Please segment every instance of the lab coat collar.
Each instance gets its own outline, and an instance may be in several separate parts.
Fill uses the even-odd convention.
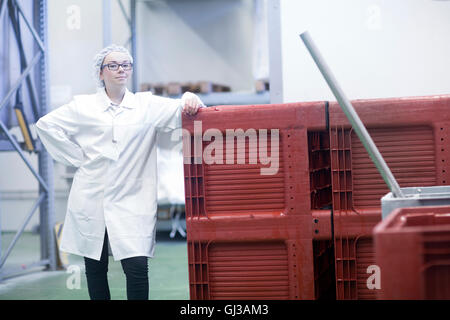
[[[106,91],[104,87],[98,89],[97,94],[99,102],[99,103],[103,111],[107,111],[113,103],[106,93]],[[127,89],[126,89],[124,97],[122,101],[119,106],[125,108],[132,109],[136,107],[134,94]]]

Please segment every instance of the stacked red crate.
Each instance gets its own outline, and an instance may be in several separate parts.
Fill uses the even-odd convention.
[[[378,291],[366,283],[371,274],[371,266],[375,265],[375,254],[372,236],[372,231],[376,224],[381,221],[381,197],[389,192],[386,185],[356,134],[352,129],[345,115],[337,103],[331,103],[329,109],[332,186],[334,236],[336,267],[336,291],[337,299],[375,299]],[[450,95],[424,97],[363,100],[352,101],[352,104],[401,187],[447,185],[450,181],[450,148],[448,148],[450,124]]]
[[[202,110],[195,119],[184,117],[183,126],[189,131],[189,145],[196,145],[194,120],[200,120],[203,126],[197,135],[202,137],[212,128],[224,134],[230,129],[279,129],[280,155],[279,169],[275,175],[260,176],[261,164],[247,165],[257,148],[245,146],[244,164],[217,164],[193,163],[207,150],[211,151],[211,137],[199,143],[200,155],[195,155],[195,147],[189,148],[188,157],[192,164],[185,166],[185,184],[191,294],[193,299],[246,298],[312,299],[324,296],[330,287],[327,280],[336,273],[336,295],[338,299],[375,299],[377,293],[367,283],[375,264],[372,230],[381,219],[381,197],[389,191],[339,106],[334,102],[327,108],[321,103],[300,103],[278,105],[218,107]],[[450,96],[367,100],[353,101],[354,106],[389,166],[402,187],[444,185],[450,181],[448,165],[450,161],[448,144],[450,117]],[[335,268],[328,262],[335,257]],[[221,143],[225,150],[226,144],[224,137]],[[331,221],[330,203],[334,214]],[[327,122],[330,130],[325,130]],[[233,152],[238,153],[237,145]]]
[[[419,299],[450,299],[450,206],[441,206],[437,207],[420,207],[396,209],[381,223],[374,230],[374,236],[376,252],[376,263],[380,267],[381,283],[383,288],[378,297],[382,299],[400,299],[404,300]]]
[[[190,292],[191,299],[315,299],[327,294],[331,285],[324,277],[329,277],[333,269],[327,258],[333,253],[331,240],[331,210],[311,212],[310,174],[308,142],[319,141],[320,151],[320,140],[314,140],[312,132],[326,132],[325,103],[292,103],[254,106],[220,106],[203,109],[194,118],[184,115],[183,127],[188,133],[184,140],[185,164],[186,221],[188,249]],[[326,178],[322,178],[318,183],[316,203],[331,203],[331,188],[326,186]],[[271,140],[278,132],[278,164],[274,165],[274,157],[269,164],[263,155],[274,155],[277,139]],[[239,138],[233,139],[232,132],[237,134],[245,143],[239,145]],[[271,174],[262,174],[262,170],[272,168]],[[268,135],[266,151],[262,138]]]

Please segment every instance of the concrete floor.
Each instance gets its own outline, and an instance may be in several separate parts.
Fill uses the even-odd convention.
[[[25,275],[3,279],[0,283],[0,300],[80,300],[89,299],[86,282],[83,259],[79,256],[69,255],[69,263],[74,271],[65,270],[49,272],[45,271],[30,272]],[[189,299],[188,265],[186,241],[181,238],[170,239],[166,233],[158,234],[154,258],[149,260],[150,300],[180,300]],[[39,260],[39,236],[28,232],[23,234],[11,253],[4,267],[22,266],[26,271],[26,264]],[[115,261],[110,256],[109,271],[108,276],[112,300],[126,300],[125,277],[119,261]],[[2,254],[4,254],[6,249],[15,234],[3,232],[1,240]],[[77,288],[76,275],[80,275],[79,289]]]

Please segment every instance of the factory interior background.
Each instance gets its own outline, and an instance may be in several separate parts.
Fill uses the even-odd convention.
[[[15,95],[7,96],[26,67],[21,62],[22,53],[29,66],[43,45],[46,63],[43,68],[37,67],[31,72],[39,102],[44,91],[48,112],[68,103],[74,95],[95,93],[96,87],[92,77],[93,56],[104,47],[112,43],[128,47],[135,60],[134,75],[128,86],[131,91],[151,91],[162,96],[179,97],[183,91],[195,90],[207,107],[248,106],[337,101],[300,38],[301,32],[309,32],[350,100],[420,97],[444,97],[450,94],[450,1],[426,0],[318,0],[314,1],[264,0],[1,0],[0,5],[0,102],[0,121],[22,149],[20,155],[8,141],[6,134],[0,129],[0,227],[1,233],[0,300],[89,299],[82,257],[58,252],[53,270],[47,272],[48,262],[42,252],[42,246],[49,250],[48,243],[42,243],[42,219],[36,201],[41,195],[40,183],[29,167],[39,170],[41,160],[37,152],[27,150],[23,132],[14,109]],[[206,265],[190,259],[187,241],[190,232],[186,229],[185,192],[182,149],[181,140],[174,142],[162,134],[159,138],[158,232],[155,257],[149,264],[150,300],[178,300],[234,297],[220,294],[214,285],[202,292],[205,280],[193,280],[191,267]],[[53,189],[52,229],[56,238],[65,217],[68,197],[75,169],[54,161],[50,177]],[[126,299],[125,280],[120,264],[111,262],[109,276],[113,299]],[[27,119],[32,140],[38,139],[34,126],[36,120],[31,105],[32,95],[24,84],[24,114]],[[18,46],[10,14],[11,7],[16,8],[21,31],[22,49]],[[338,291],[338,284],[332,286],[331,298],[372,299],[371,295],[350,296]],[[450,103],[441,115],[444,125],[450,111]],[[301,297],[285,293],[280,299],[297,299]],[[334,266],[334,255],[324,256]],[[211,256],[220,249],[220,244],[211,249]],[[450,177],[446,183],[436,181],[436,185],[449,185]],[[46,40],[39,44],[35,37]],[[252,299],[265,298],[256,294]],[[285,287],[289,293],[297,290]],[[319,297],[317,292],[308,297]],[[276,241],[272,250],[278,250]]]

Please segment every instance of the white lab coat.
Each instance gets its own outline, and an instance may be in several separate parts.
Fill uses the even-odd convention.
[[[193,93],[185,93],[181,99],[173,99],[156,96],[147,91],[134,94],[127,90],[118,110],[112,111],[111,102],[104,89],[99,89],[96,94],[75,96],[73,100],[42,117],[36,124],[38,135],[49,153],[55,160],[78,168],[75,174],[70,192],[60,247],[62,251],[98,260],[100,259],[106,226],[110,245],[114,261],[136,256],[153,257],[155,240],[157,212],[157,186],[156,131],[161,130],[172,130],[181,127],[181,116],[183,100]]]

